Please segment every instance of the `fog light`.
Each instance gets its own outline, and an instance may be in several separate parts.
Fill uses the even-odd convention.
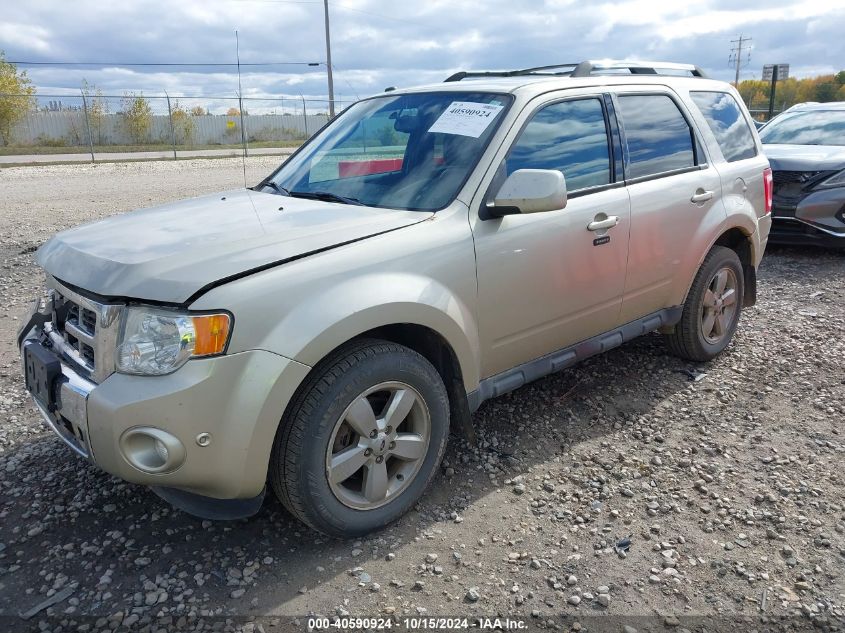
[[[179,439],[170,433],[154,427],[136,427],[126,431],[121,437],[119,444],[123,456],[129,464],[143,472],[154,474],[171,472],[179,468],[185,460],[186,454],[185,448]]]

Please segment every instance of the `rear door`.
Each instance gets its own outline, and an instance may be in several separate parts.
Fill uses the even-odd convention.
[[[688,94],[712,134],[712,140],[705,136],[709,151],[722,178],[724,204],[728,215],[741,214],[750,217],[761,217],[765,215],[765,199],[763,171],[768,166],[767,161],[760,153],[749,121],[734,95],[727,91],[709,90],[692,91]]]
[[[667,87],[616,87],[614,97],[625,149],[625,179],[631,202],[631,218],[627,274],[621,312],[621,322],[629,322],[662,309],[677,305],[683,301],[688,283],[687,272],[697,265],[715,228],[725,220],[720,174],[710,163],[699,139],[699,132],[679,97]]]

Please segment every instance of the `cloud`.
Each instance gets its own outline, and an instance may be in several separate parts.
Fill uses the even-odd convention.
[[[440,81],[456,70],[524,67],[599,58],[652,58],[695,63],[717,78],[733,79],[733,70],[728,61],[731,40],[740,32],[753,37],[752,62],[743,66],[742,77],[759,77],[763,63],[790,63],[793,76],[839,71],[845,57],[845,11],[840,0],[746,0],[739,9],[733,0],[690,0],[684,3],[648,0],[584,3],[578,0],[433,0],[400,4],[389,0],[339,0],[330,3],[335,89],[343,101],[378,92],[389,86],[405,86]],[[322,2],[315,0],[142,0],[108,3],[97,0],[35,0],[7,4],[0,28],[0,44],[9,59],[29,61],[174,62],[235,62],[235,30],[239,30],[241,62],[322,62],[325,58]],[[109,68],[26,66],[40,93],[77,93],[83,78],[114,95],[130,89],[156,95],[190,95],[220,104],[218,97],[235,98],[238,80],[232,67],[153,67]],[[244,96],[326,99],[325,66],[281,65],[242,68]]]
[[[0,43],[12,50],[19,50],[24,53],[30,53],[47,54],[51,53],[50,40],[50,33],[46,28],[33,24],[6,22],[0,22]]]

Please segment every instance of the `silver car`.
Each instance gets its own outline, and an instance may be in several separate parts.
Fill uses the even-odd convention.
[[[60,233],[40,248],[36,259],[46,272],[46,289],[19,335],[26,382],[48,425],[79,455],[111,474],[150,487],[174,505],[202,517],[244,517],[258,511],[268,486],[294,515],[317,530],[340,536],[362,535],[394,521],[416,502],[437,473],[451,429],[471,434],[471,414],[485,401],[650,331],[662,331],[672,352],[691,361],[708,361],[727,348],[743,309],[756,300],[756,275],[770,228],[771,173],[750,117],[734,89],[691,66],[663,63],[588,63],[488,73],[458,73],[442,84],[388,92],[352,105],[257,186],[137,211]]]

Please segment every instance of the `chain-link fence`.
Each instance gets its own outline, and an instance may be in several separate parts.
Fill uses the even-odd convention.
[[[229,97],[192,97],[128,93],[118,96],[82,92],[78,95],[38,94],[37,102],[19,95],[0,94],[9,103],[25,104],[0,139],[0,152],[7,155],[30,154],[89,153],[92,160],[100,153],[153,151],[166,152],[176,158],[181,153],[220,149],[245,150],[248,154],[250,149],[295,147],[328,122],[328,101],[296,97],[245,98]],[[338,112],[350,103],[335,100]]]

